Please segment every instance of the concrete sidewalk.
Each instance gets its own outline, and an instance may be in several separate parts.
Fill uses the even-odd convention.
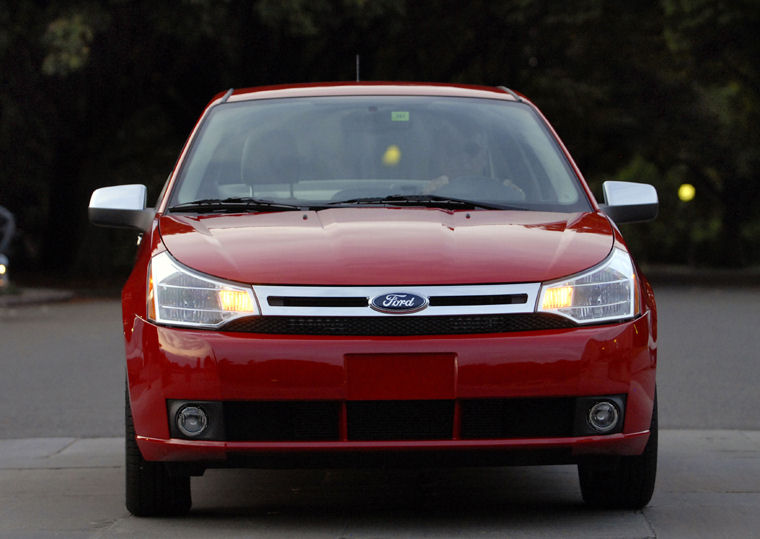
[[[221,536],[270,537],[316,536],[333,537],[450,537],[458,536],[523,537],[760,537],[760,431],[727,431],[666,430],[661,432],[658,483],[653,501],[643,512],[590,510],[581,503],[574,466],[439,470],[316,470],[294,471],[243,470],[209,470],[203,478],[193,478],[194,509],[189,516],[178,519],[140,519],[129,516],[123,505],[123,440],[119,438],[78,439],[56,438],[0,440],[0,537],[48,536],[83,537],[139,536],[144,537],[198,537]]]

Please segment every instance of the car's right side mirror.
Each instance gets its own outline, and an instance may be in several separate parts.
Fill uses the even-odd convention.
[[[617,181],[607,181],[603,183],[604,204],[600,204],[600,208],[617,224],[649,221],[655,219],[658,213],[658,196],[656,190],[652,185],[640,183]]]

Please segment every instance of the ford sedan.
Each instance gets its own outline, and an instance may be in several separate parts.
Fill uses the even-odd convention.
[[[123,324],[126,352],[126,503],[131,514],[148,516],[186,513],[191,507],[190,477],[216,467],[257,467],[557,464],[577,465],[583,499],[596,506],[638,509],[649,502],[654,486],[657,460],[656,311],[652,289],[632,258],[617,225],[656,217],[658,202],[654,187],[640,183],[604,182],[602,203],[598,203],[564,145],[535,105],[511,89],[439,84],[339,83],[267,87],[229,91],[216,96],[205,109],[154,207],[147,207],[144,185],[109,186],[93,192],[89,212],[94,224],[130,228],[142,235],[135,266],[123,290]]]

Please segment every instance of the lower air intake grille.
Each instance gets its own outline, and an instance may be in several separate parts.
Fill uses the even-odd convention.
[[[224,402],[224,420],[228,441],[327,441],[339,439],[339,422],[341,405],[337,402],[311,401],[257,402]]]
[[[468,399],[459,400],[460,440],[533,438],[558,438],[591,434],[578,426],[593,398],[552,397],[548,398]],[[223,404],[226,441],[340,441],[341,403],[337,401],[227,401]],[[392,401],[346,401],[347,440],[352,441],[452,440],[454,435],[455,400],[396,400]]]
[[[530,438],[537,437],[565,437],[573,435],[574,420],[576,407],[574,398],[528,398],[524,399],[482,399],[461,401],[461,438],[468,439]]]
[[[530,314],[442,316],[308,317],[282,316],[251,317],[234,320],[222,327],[220,331],[270,334],[304,335],[389,336],[479,334],[559,329],[575,327],[574,323],[563,317],[547,314],[530,313]]]
[[[412,440],[434,440],[452,439],[453,432],[454,400],[434,400],[430,401],[363,401],[347,403],[348,440],[365,441]]]

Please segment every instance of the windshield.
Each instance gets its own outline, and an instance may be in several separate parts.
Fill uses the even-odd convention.
[[[591,209],[578,181],[553,137],[528,105],[489,99],[404,96],[356,96],[256,100],[218,105],[210,111],[195,140],[170,201],[172,207],[200,200],[253,199],[302,206],[351,204],[360,199],[365,205],[377,197],[378,203],[430,195],[439,198],[461,199],[493,206],[567,212]]]

